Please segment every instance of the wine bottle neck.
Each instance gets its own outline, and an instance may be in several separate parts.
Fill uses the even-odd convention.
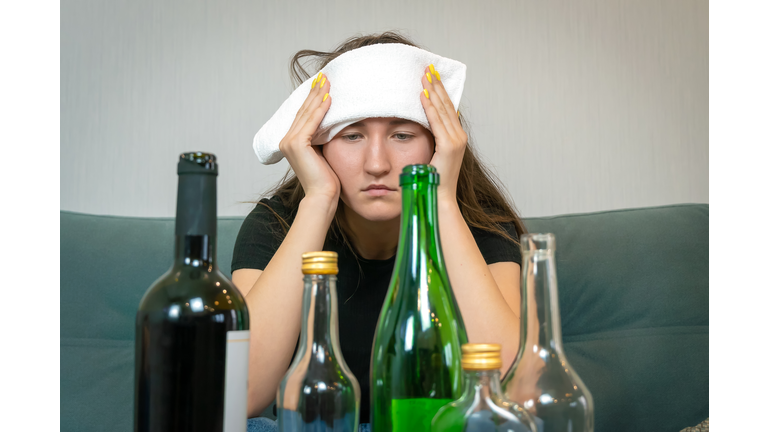
[[[211,270],[216,267],[215,256],[215,245],[216,243],[215,236],[201,235],[189,235],[181,236],[177,235],[175,241],[175,259],[174,261],[176,266],[187,266],[207,268]]]
[[[396,263],[417,262],[423,261],[419,259],[413,260],[417,257],[423,257],[431,260],[437,265],[444,267],[442,252],[438,231],[439,230],[437,204],[437,185],[428,183],[425,181],[402,185],[402,205],[400,238],[397,255]]]
[[[555,266],[554,250],[537,250],[524,253],[522,272],[522,287],[524,291],[525,301],[524,318],[526,325],[526,333],[525,350],[535,351],[540,357],[547,354],[562,355],[562,341]]]
[[[304,276],[305,287],[304,291],[301,342],[304,346],[304,355],[310,355],[313,361],[320,363],[335,361],[336,353],[340,353],[338,337],[338,324],[336,292],[336,283],[337,277],[333,275],[308,274]]]
[[[215,256],[217,213],[216,204],[216,176],[208,174],[179,174],[175,231],[176,240],[175,265],[189,265],[197,267],[208,267],[212,270],[215,266]]]

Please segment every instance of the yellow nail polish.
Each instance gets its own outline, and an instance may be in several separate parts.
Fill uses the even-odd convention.
[[[457,117],[460,116],[460,113],[458,109],[457,110]]]
[[[317,78],[315,78],[312,83],[311,88],[312,89],[314,89],[315,86],[317,81]]]
[[[325,93],[327,94],[323,97],[323,103],[328,97],[329,93]]]
[[[316,79],[318,82],[320,79],[321,77],[322,79],[323,73],[321,72],[319,72],[318,77]]]
[[[326,78],[324,77],[321,83],[320,87],[322,88],[324,85],[326,81]]]
[[[441,82],[441,78],[439,72],[436,71],[435,74],[439,82],[440,80]]]
[[[424,89],[424,93],[427,98],[428,100],[429,98],[429,94],[427,90],[428,89]]]
[[[426,76],[429,82],[432,83],[432,81],[430,73],[426,73]]]
[[[433,75],[434,73],[435,75],[435,71],[436,72],[434,67],[432,63],[431,65],[430,63],[429,68]]]

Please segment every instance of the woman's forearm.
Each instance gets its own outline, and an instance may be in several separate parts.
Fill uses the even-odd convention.
[[[506,302],[455,201],[446,199],[442,202],[438,199],[438,208],[439,226],[442,248],[453,291],[459,305],[469,341],[473,343],[498,343],[502,345],[502,355],[503,371],[510,366],[517,352],[519,341],[519,318]]]
[[[256,416],[271,403],[275,396],[277,388],[288,367],[300,333],[303,289],[303,275],[301,269],[301,253],[322,250],[325,238],[337,205],[326,200],[307,197],[300,203],[297,214],[283,242],[264,270],[246,295],[250,316],[251,339],[249,360],[248,411],[250,416]]]

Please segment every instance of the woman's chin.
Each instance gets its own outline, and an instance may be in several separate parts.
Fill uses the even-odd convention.
[[[401,206],[400,202],[392,203],[380,201],[374,201],[376,202],[358,203],[352,207],[352,210],[363,218],[369,221],[376,222],[391,221],[392,219],[399,218],[401,211]]]

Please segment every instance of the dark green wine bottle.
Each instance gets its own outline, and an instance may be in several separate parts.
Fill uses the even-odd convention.
[[[171,268],[150,287],[141,300],[136,318],[136,336],[134,432],[241,432],[246,429],[247,415],[246,410],[249,342],[249,317],[244,298],[232,283],[220,272],[216,263],[216,180],[218,169],[214,154],[196,152],[182,154],[178,164],[178,186],[175,239],[175,260]]]
[[[442,406],[458,398],[461,394],[462,379],[461,360],[461,345],[467,342],[463,321],[449,282],[440,243],[437,207],[437,188],[439,184],[439,175],[431,165],[408,165],[399,176],[402,189],[402,207],[400,237],[394,270],[387,295],[377,325],[371,361],[371,420],[373,432],[414,432],[429,431],[432,418]]]

